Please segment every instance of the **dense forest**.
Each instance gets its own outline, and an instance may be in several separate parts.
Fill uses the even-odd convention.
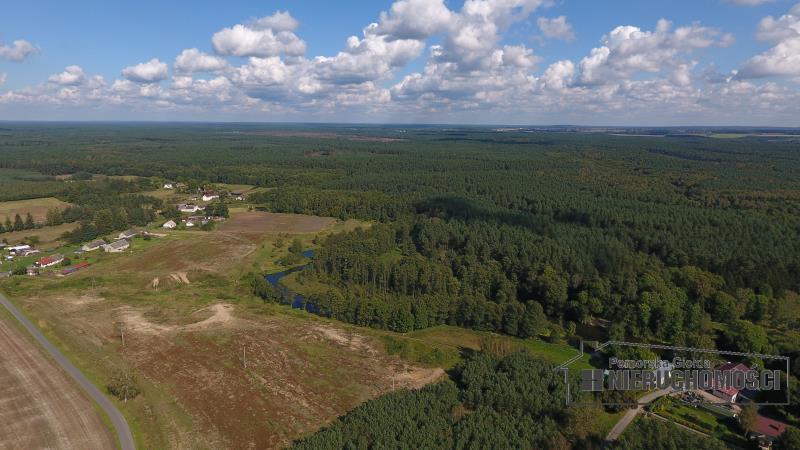
[[[446,323],[522,337],[545,336],[557,339],[576,335],[581,328],[600,324],[602,339],[621,339],[796,356],[800,318],[800,148],[796,136],[757,136],[723,139],[681,133],[649,136],[620,136],[589,132],[527,131],[498,132],[487,128],[283,126],[247,124],[142,125],[14,125],[0,129],[0,169],[10,177],[38,174],[25,183],[40,183],[31,193],[48,193],[76,206],[62,219],[82,222],[72,237],[76,242],[109,229],[153,220],[161,201],[138,194],[147,190],[151,180],[56,183],[55,176],[79,173],[135,176],[186,183],[190,187],[219,183],[236,183],[268,188],[250,196],[247,202],[267,210],[369,220],[372,226],[327,238],[317,251],[312,266],[301,275],[331,287],[310,297],[315,312],[351,323],[403,332]],[[800,409],[795,405],[776,411],[785,419],[798,424]],[[23,190],[8,191],[7,198],[21,198]],[[797,389],[798,365],[792,375],[792,390]]]
[[[482,448],[503,449],[584,449],[603,448],[603,438],[600,434],[598,406],[564,407],[565,384],[562,375],[551,366],[522,352],[499,357],[484,353],[475,353],[453,371],[452,378],[417,391],[397,391],[363,404],[321,431],[302,441],[295,443],[294,448],[301,450],[391,448],[458,449]],[[613,448],[628,449],[658,448],[663,449],[693,448],[725,449],[720,441],[695,435],[671,425],[641,419]]]

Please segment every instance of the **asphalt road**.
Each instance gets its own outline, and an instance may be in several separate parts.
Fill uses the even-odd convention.
[[[606,441],[613,441],[619,438],[619,437],[625,430],[639,413],[643,411],[643,404],[647,404],[660,397],[667,395],[672,392],[673,392],[671,388],[661,390],[652,392],[645,395],[637,401],[641,404],[636,408],[627,410],[625,414],[615,425],[606,437]]]
[[[6,297],[0,294],[0,302],[23,326],[39,343],[64,370],[89,396],[95,402],[99,405],[110,419],[116,431],[122,450],[135,450],[135,446],[130,429],[124,417],[112,402],[96,387],[51,343],[47,339]]]

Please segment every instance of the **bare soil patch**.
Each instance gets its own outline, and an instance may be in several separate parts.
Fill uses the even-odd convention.
[[[4,317],[0,317],[0,425],[0,449],[48,448],[59,449],[105,449],[116,447],[115,440],[92,405],[62,371],[57,367],[19,330]]]
[[[26,200],[0,202],[0,220],[5,220],[5,217],[9,217],[13,222],[15,214],[19,214],[24,219],[27,213],[31,213],[35,222],[43,222],[46,218],[47,209],[56,208],[63,209],[70,205],[70,204],[51,197]]]
[[[240,213],[233,216],[220,227],[220,231],[228,233],[251,234],[282,233],[299,234],[319,232],[335,223],[335,219],[326,217],[253,211]]]

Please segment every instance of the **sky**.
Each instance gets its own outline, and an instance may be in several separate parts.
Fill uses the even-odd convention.
[[[224,1],[196,0],[154,1],[43,1],[6,3],[0,9],[0,120],[90,120],[412,123],[443,123],[527,125],[627,125],[631,126],[716,125],[800,126],[800,2],[777,0],[607,1],[549,0],[342,0]]]

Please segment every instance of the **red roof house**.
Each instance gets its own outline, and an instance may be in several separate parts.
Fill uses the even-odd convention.
[[[712,394],[719,398],[731,403],[735,402],[739,392],[736,388],[729,386],[715,386],[712,390]],[[721,371],[742,372],[746,372],[750,370],[748,366],[742,363],[729,362],[716,368],[716,370]]]

